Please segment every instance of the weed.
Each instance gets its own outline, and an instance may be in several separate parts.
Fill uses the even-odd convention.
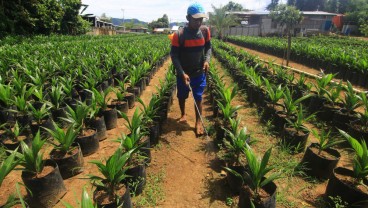
[[[295,157],[291,157],[290,154],[291,150],[287,146],[283,145],[285,146],[278,146],[278,147],[274,153],[275,156],[270,158],[270,163],[276,167],[274,168],[278,171],[282,171],[283,172],[285,177],[292,177],[296,175],[303,175],[304,173],[303,171],[297,168],[299,164],[299,159]]]
[[[281,206],[282,207],[292,208],[296,208],[298,207],[296,203],[294,201],[287,199],[287,196],[290,194],[286,194],[288,193],[284,191],[282,192],[278,192],[277,196],[276,197],[277,204]]]
[[[273,130],[274,129],[273,120],[267,120],[265,124],[265,127],[262,127],[262,130],[265,135],[270,136],[271,136],[275,134]]]
[[[6,149],[2,146],[0,146],[0,163],[4,160],[6,159]]]
[[[333,197],[329,196],[329,198],[332,202],[333,203],[331,207],[338,208],[345,208],[349,207],[348,203],[343,201],[340,197],[340,196]]]
[[[227,197],[226,200],[226,205],[228,206],[232,206],[234,202],[232,198],[231,197]]]
[[[161,144],[160,142],[156,144],[154,148],[156,150],[161,150],[162,148],[162,142]]]
[[[163,183],[165,176],[165,172],[166,171],[162,170],[155,174],[148,174],[147,177],[146,186],[141,195],[136,197],[133,200],[136,208],[137,207],[157,207],[158,203],[164,200],[165,195],[164,197]]]
[[[213,136],[215,134],[216,130],[213,124],[212,125],[208,125],[206,128],[207,132],[209,136]]]

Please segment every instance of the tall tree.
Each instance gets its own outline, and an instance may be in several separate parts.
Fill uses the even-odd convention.
[[[223,34],[225,29],[228,29],[231,25],[235,24],[236,19],[234,15],[230,14],[227,14],[227,12],[226,8],[222,6],[218,7],[218,8],[213,5],[212,6],[214,12],[209,14],[209,23],[216,28],[218,38],[223,39],[224,34]]]
[[[67,25],[70,27],[67,28],[74,28],[70,31],[80,31],[72,34],[82,34],[88,26],[89,29],[89,23],[83,20],[79,15],[79,9],[81,4],[80,0],[18,0],[14,1],[10,0],[0,0],[0,37],[3,37],[7,35],[27,35],[44,34],[46,35],[62,31],[67,34],[69,32],[64,32]],[[75,7],[71,6],[73,4],[77,5]],[[73,27],[69,26],[73,25]]]
[[[278,4],[279,4],[279,0],[271,0],[271,3],[265,8],[270,11],[275,9]]]
[[[296,0],[287,0],[287,5],[291,6],[295,6],[296,4]]]
[[[58,31],[60,27],[60,19],[63,14],[63,12],[59,3],[57,0],[40,0],[26,1],[28,0],[10,1],[0,0],[0,17],[1,21],[0,26],[0,30],[1,32],[0,37],[4,36],[8,34],[28,35],[37,34],[49,34]]]
[[[100,17],[100,18],[102,21],[111,23],[112,22],[112,18],[107,16],[106,13],[102,13]]]
[[[233,2],[234,1],[230,1],[229,3],[224,6],[224,9],[227,11],[241,11],[243,10],[243,6],[241,4]]]
[[[324,11],[326,3],[326,0],[296,0],[296,8],[302,11]]]
[[[303,17],[299,10],[295,7],[293,6],[289,6],[285,4],[281,4],[277,6],[275,10],[271,11],[270,14],[271,18],[280,24],[280,26],[285,26],[286,28],[288,40],[287,55],[287,60],[286,64],[288,67],[290,57],[291,41],[291,36],[292,36],[291,32],[294,28],[296,25],[300,23]]]
[[[82,5],[81,0],[59,0],[61,3],[64,13],[64,14],[61,20],[61,33],[66,34],[76,35],[81,34],[85,34],[89,27],[90,27],[88,22],[82,19],[83,18],[79,15],[79,11]]]
[[[57,0],[40,0],[40,3],[35,5],[35,11],[36,11],[34,16],[36,20],[35,25],[35,33],[40,34],[49,34],[54,33],[60,30],[61,23],[60,19],[61,19],[64,13],[61,6],[58,2]]]
[[[159,28],[168,28],[169,26],[169,22],[168,17],[165,13],[163,16],[163,17],[156,19],[158,20],[152,21],[152,22],[148,24],[148,26],[150,29]]]

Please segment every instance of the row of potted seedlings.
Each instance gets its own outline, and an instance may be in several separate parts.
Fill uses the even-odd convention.
[[[348,40],[349,43],[356,42],[355,44],[347,44],[347,40],[333,38],[319,37],[315,37],[313,38],[294,38],[291,50],[291,59],[300,63],[311,66],[317,69],[321,68],[326,69],[329,73],[333,73],[337,74],[337,78],[348,80],[352,83],[363,87],[367,86],[368,82],[366,82],[368,73],[367,74],[368,65],[366,61],[367,54],[364,49],[367,44],[363,41]],[[239,36],[232,36],[228,38],[228,41],[236,44],[258,50],[281,57],[283,57],[286,43],[286,39],[278,38],[277,37],[267,38]]]
[[[92,96],[84,101],[90,104],[89,106],[78,101],[74,105],[66,106],[67,110],[63,112],[62,116],[55,116],[55,120],[60,121],[59,125],[52,122],[49,112],[50,108],[46,102],[39,108],[34,107],[24,99],[20,103],[24,103],[25,107],[28,103],[36,120],[41,127],[34,131],[34,136],[33,140],[25,140],[39,149],[30,150],[33,154],[33,162],[37,162],[37,172],[25,169],[25,172],[31,172],[31,177],[37,179],[43,167],[43,163],[58,169],[53,163],[53,161],[42,162],[42,154],[39,153],[44,141],[40,139],[41,135],[47,136],[46,131],[58,142],[58,149],[52,152],[51,159],[59,161],[62,159],[71,160],[72,163],[67,165],[59,165],[61,168],[66,166],[67,170],[61,169],[62,178],[67,178],[79,173],[82,171],[83,160],[82,153],[86,156],[93,153],[98,150],[98,141],[106,138],[105,131],[116,127],[116,119],[104,119],[109,114],[101,114],[101,109],[110,110],[109,102],[107,98],[109,88],[104,90],[102,89],[97,90],[93,88],[92,91],[88,91]],[[29,189],[31,206],[38,207],[50,207],[50,205],[55,203],[65,194],[65,187],[55,185],[56,190],[47,190],[50,186],[45,186],[45,190],[35,190]],[[5,133],[0,134],[5,137],[9,135],[13,136],[14,141],[18,142],[17,140],[20,135],[20,128],[17,121],[14,126],[5,125]],[[63,95],[63,91],[55,89],[58,87],[52,87],[50,95],[52,101],[60,101],[60,97]],[[69,122],[73,124],[64,132],[60,126],[64,126],[64,122]],[[22,153],[27,153],[27,145],[22,144],[20,148]],[[162,58],[157,65],[153,67],[154,73],[163,62]],[[91,125],[97,128],[91,129],[85,129]],[[72,144],[74,140],[78,141],[80,145]],[[22,126],[26,127],[28,122],[24,122]],[[60,106],[58,102],[53,102],[58,104],[49,106]],[[48,125],[42,123],[47,120]],[[122,94],[122,91],[117,90],[118,93]],[[18,155],[23,160],[24,156]],[[79,150],[79,145],[82,149],[82,151]],[[41,130],[44,134],[39,134]],[[10,84],[6,85],[9,89]],[[26,166],[32,167],[32,164]],[[9,131],[13,134],[8,134]],[[96,137],[97,133],[100,136]],[[147,68],[147,62],[145,67]]]
[[[68,106],[67,117],[62,119],[69,123],[65,131],[57,124],[53,121],[52,129],[41,128],[47,131],[53,139],[49,141],[55,145],[55,149],[51,151],[49,160],[43,160],[43,156],[42,147],[46,141],[38,130],[31,142],[30,148],[24,141],[21,141],[21,146],[22,152],[14,151],[1,166],[1,170],[4,170],[1,180],[18,164],[25,166],[22,174],[22,178],[29,194],[28,204],[33,207],[52,207],[67,192],[62,180],[78,174],[83,171],[83,156],[89,155],[98,150],[98,139],[85,141],[79,138],[92,130],[91,134],[96,135],[95,129],[88,129],[87,126],[90,116],[96,114],[96,107],[95,96],[91,96],[93,97],[92,105],[88,106],[84,103],[79,102],[74,109]],[[158,113],[164,111],[164,106],[168,107],[175,89],[173,73],[166,76],[166,81],[153,97],[147,106],[140,100],[143,107],[142,112],[136,111],[130,121],[124,112],[120,112],[121,117],[126,120],[130,134],[121,136],[117,141],[121,144],[114,154],[108,158],[105,164],[99,161],[93,161],[92,163],[96,164],[103,177],[94,175],[89,176],[93,184],[97,187],[94,193],[93,199],[99,207],[117,207],[117,202],[124,207],[132,207],[130,200],[129,186],[121,183],[123,181],[132,185],[134,193],[138,195],[142,192],[145,184],[145,164],[150,163],[150,143],[157,143],[159,133],[151,131],[154,123],[161,125],[168,115]],[[123,192],[121,196],[115,196]],[[50,180],[55,181],[50,184]]]
[[[265,177],[273,168],[267,165],[272,149],[269,149],[261,159],[258,159],[256,155],[249,145],[251,143],[250,136],[245,127],[241,128],[241,118],[237,118],[238,114],[237,112],[242,106],[232,106],[231,102],[238,92],[236,86],[231,87],[226,87],[221,77],[219,77],[217,70],[211,67],[208,85],[211,93],[211,100],[214,104],[213,107],[214,111],[216,130],[216,134],[215,143],[221,148],[217,155],[224,163],[225,168],[228,172],[227,181],[231,189],[234,193],[239,194],[239,207],[276,207],[276,191],[277,187],[273,181],[279,177],[280,173],[275,173]]]
[[[269,88],[267,82],[275,83],[276,85],[280,84],[289,88],[292,97],[298,99],[307,96],[300,103],[306,106],[309,113],[315,113],[320,120],[325,121],[336,127],[345,131],[357,138],[367,138],[365,135],[365,130],[368,111],[368,107],[366,101],[366,95],[364,92],[360,93],[356,93],[349,82],[345,86],[341,83],[335,83],[331,82],[335,75],[331,74],[327,74],[315,80],[314,84],[310,83],[306,83],[305,75],[301,75],[299,79],[295,79],[293,75],[288,73],[282,68],[269,64],[270,71],[265,67],[259,67],[263,65],[259,63],[251,63],[255,61],[244,61],[254,65],[257,73],[252,71],[244,72],[251,75],[250,82],[251,84],[247,86],[248,99],[253,101],[252,91],[255,91],[255,104],[259,96],[262,97],[258,100],[263,101],[262,96],[269,92]],[[236,57],[243,59],[253,59],[253,57],[240,52],[238,56],[234,57],[234,51],[226,56],[228,67],[243,67]],[[278,87],[276,92],[281,96],[281,91],[286,91]],[[232,48],[223,44],[220,47],[226,47],[228,51]],[[272,101],[276,104],[282,97],[275,96],[280,99]],[[265,106],[262,102],[258,105]],[[221,52],[222,49],[217,50]],[[364,107],[359,109],[359,107]]]
[[[278,130],[281,131],[281,141],[294,148],[295,151],[300,152],[304,151],[309,133],[309,130],[302,124],[310,118],[310,116],[306,116],[301,103],[313,105],[312,94],[299,94],[293,91],[293,87],[283,87],[277,82],[277,78],[270,76],[262,76],[268,73],[268,69],[258,64],[257,65],[245,66],[239,63],[243,61],[233,62],[237,65],[230,65],[228,59],[231,55],[225,56],[226,51],[216,48],[215,54],[229,70],[235,80],[242,80],[239,84],[247,90],[248,101],[256,103],[258,107],[263,109],[262,120],[267,121],[273,117],[273,123]],[[339,153],[330,147],[340,142],[330,137],[330,134],[321,129],[321,132],[312,131],[319,142],[310,146],[305,154],[302,163],[310,170],[306,173],[321,179],[330,179],[329,183],[333,183],[338,180],[331,180],[331,178],[349,177],[348,182],[339,180],[339,184],[351,186],[342,188],[337,191],[331,191],[331,187],[335,187],[335,185],[328,185],[326,191],[326,196],[340,196],[342,199],[350,204],[357,204],[361,207],[365,206],[364,201],[368,200],[367,190],[356,188],[365,183],[367,174],[364,173],[368,168],[364,161],[368,158],[359,152],[355,157],[354,171],[341,167],[335,168],[340,157]],[[364,101],[365,94],[358,95],[351,93],[352,89],[349,82],[345,94],[345,100],[349,100],[349,96],[353,96],[353,100],[362,96]],[[353,137],[339,129],[340,133],[345,136],[355,149],[359,142],[353,142]],[[329,82],[332,75],[326,75],[319,80],[321,86]],[[366,138],[362,137],[359,150],[363,152]],[[355,190],[358,197],[348,197],[351,190]],[[245,63],[257,63],[257,60],[244,60]],[[304,84],[303,76],[297,81]],[[271,84],[270,78],[275,84]],[[341,87],[341,84],[333,87]],[[310,153],[314,153],[312,157]],[[265,88],[259,88],[265,86]],[[327,153],[327,159],[325,158]]]
[[[13,129],[16,122],[25,130],[24,134],[28,134],[27,127],[30,123],[30,128],[34,135],[40,127],[51,127],[52,119],[58,122],[63,122],[59,118],[66,117],[67,106],[71,106],[73,110],[81,100],[91,106],[95,106],[95,112],[99,112],[96,108],[97,104],[102,109],[100,113],[116,117],[113,108],[117,107],[119,110],[126,111],[126,103],[130,104],[131,109],[134,105],[134,96],[139,96],[140,91],[144,89],[146,84],[153,75],[153,74],[163,62],[165,54],[154,52],[162,56],[155,65],[145,61],[136,67],[132,67],[126,74],[119,73],[108,75],[109,79],[99,84],[95,80],[96,77],[106,77],[101,75],[101,70],[96,70],[96,74],[89,77],[85,76],[81,81],[71,76],[59,77],[59,80],[55,79],[51,79],[53,86],[45,89],[42,83],[48,82],[46,78],[36,82],[40,84],[26,82],[27,78],[16,70],[11,70],[14,78],[9,84],[0,83],[0,117],[1,123],[8,129]],[[110,104],[106,98],[109,93],[108,86],[114,86],[114,82],[118,85],[117,90],[115,90],[118,100],[111,103]],[[12,140],[9,145],[3,141],[5,145],[14,149],[17,141]],[[114,128],[114,120],[108,120],[107,129]],[[93,125],[98,125],[101,121],[90,120]],[[99,139],[103,139],[103,128],[98,135]],[[44,73],[36,71],[36,77],[40,77]],[[97,113],[92,115],[97,119],[102,116]],[[124,82],[129,79],[129,86]]]
[[[143,192],[146,182],[146,166],[151,160],[150,147],[158,143],[158,139],[160,132],[160,127],[167,117],[167,111],[175,88],[174,81],[174,75],[170,72],[166,75],[165,82],[161,82],[161,86],[158,90],[157,94],[153,94],[150,101],[146,106],[142,100],[138,99],[142,106],[141,110],[136,109],[131,119],[124,113],[120,113],[121,117],[126,120],[126,126],[130,133],[127,135],[124,134],[116,140],[121,144],[117,151],[107,160],[105,165],[98,161],[92,162],[97,165],[100,171],[103,173],[104,177],[94,176],[90,176],[93,184],[97,186],[94,196],[95,203],[102,207],[133,207],[131,203],[130,194],[138,195]]]

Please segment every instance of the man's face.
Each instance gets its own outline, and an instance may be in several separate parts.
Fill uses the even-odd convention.
[[[202,24],[203,20],[203,18],[194,18],[191,16],[189,16],[189,27],[192,29],[199,29]]]

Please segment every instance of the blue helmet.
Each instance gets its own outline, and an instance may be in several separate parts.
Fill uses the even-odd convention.
[[[194,18],[207,18],[207,16],[204,9],[202,5],[198,3],[194,3],[190,5],[187,10],[187,14],[192,16]]]

